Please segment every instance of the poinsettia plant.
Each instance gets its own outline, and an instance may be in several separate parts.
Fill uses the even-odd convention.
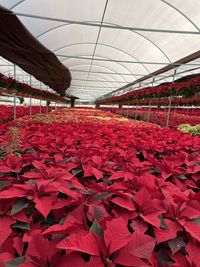
[[[0,128],[0,147],[6,150],[0,161],[0,261],[2,266],[10,266],[29,267],[42,266],[70,267],[74,265],[78,267],[94,267],[149,266],[198,267],[199,261],[200,237],[200,213],[199,209],[200,199],[199,189],[200,183],[200,138],[191,136],[172,129],[162,128],[149,123],[130,121],[114,114],[92,110],[66,109],[57,111],[52,114],[38,116],[38,120],[25,117]],[[9,154],[10,127],[18,128],[20,139],[18,145],[20,149],[20,154]],[[51,123],[44,122],[51,116]]]
[[[33,87],[25,83],[20,82],[11,77],[4,76],[4,75],[0,73],[0,94],[6,93],[9,94],[14,94],[14,92],[17,96],[26,97],[32,97],[38,99],[46,100],[48,101],[52,101],[60,103],[70,103],[70,102],[69,98],[68,100],[64,98],[57,94],[50,92],[46,90],[42,90],[37,88],[33,88]]]
[[[165,127],[168,115],[168,110],[159,109],[150,107],[151,108],[110,108],[102,107],[101,110],[106,110],[104,111],[110,110],[114,113],[120,114],[126,116],[130,118],[134,118],[138,120],[142,120],[157,124]],[[199,118],[200,111],[198,110],[189,111],[188,109],[182,110],[175,109],[171,109],[171,114],[169,118],[169,127],[173,128],[177,128],[179,125],[188,123],[192,125],[196,125],[200,123],[200,116]]]
[[[194,96],[200,92],[200,76],[196,75],[195,77],[191,77],[191,78],[184,82],[177,82],[162,84],[156,86],[141,88],[137,90],[134,90],[119,96],[114,96],[112,97],[99,100],[96,101],[96,104],[107,104],[120,103],[124,103],[134,101],[136,101],[136,103],[142,99],[143,99],[166,98],[172,96],[184,96],[189,98]]]

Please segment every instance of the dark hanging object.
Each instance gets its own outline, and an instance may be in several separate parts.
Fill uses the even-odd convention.
[[[71,76],[70,72],[58,59],[55,55],[38,41],[25,27],[13,12],[1,6],[0,7],[0,55],[19,66],[28,73],[32,75],[37,79],[59,93],[63,96],[65,95],[65,90],[70,86],[71,80]]]
[[[23,104],[24,100],[24,98],[22,97],[18,97],[18,98],[20,102],[20,104]]]

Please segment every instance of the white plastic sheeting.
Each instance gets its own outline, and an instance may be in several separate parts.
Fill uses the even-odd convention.
[[[56,54],[60,61],[68,67],[72,75],[72,83],[68,93],[87,100],[96,98],[119,88],[130,82],[159,69],[188,55],[200,50],[200,0],[56,0],[0,0],[0,4],[12,10],[39,41]],[[179,76],[199,72],[200,63],[197,59],[193,65],[181,66],[179,72]],[[0,66],[0,71],[4,73],[12,75],[12,66]],[[30,79],[22,71],[18,70],[16,74],[18,79],[26,81]],[[0,65],[5,65],[6,60],[1,60]],[[170,81],[171,77],[167,78],[167,73],[165,81]],[[34,81],[37,87],[39,81]],[[194,71],[189,71],[194,68]]]

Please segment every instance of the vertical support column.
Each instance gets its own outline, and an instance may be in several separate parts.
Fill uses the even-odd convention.
[[[178,106],[174,106],[174,119],[176,115],[176,109],[178,109]]]
[[[147,118],[147,119],[149,123],[150,118],[151,106],[151,100],[150,98],[149,105],[149,106]],[[155,78],[156,77],[153,77],[152,83],[152,87],[153,89]]]
[[[14,120],[16,120],[16,93],[14,93],[13,96],[14,100],[13,98],[14,102],[14,105],[13,110],[14,108],[13,112],[14,116]],[[15,80],[16,78],[16,64],[13,65],[14,69],[14,76],[13,74]]]
[[[30,95],[30,117],[32,114],[32,97]]]
[[[13,74],[15,80],[16,78],[16,64],[13,65],[14,69],[14,76]]]
[[[170,126],[169,125],[170,116],[171,108],[172,98],[172,94],[169,99],[168,113],[167,116],[166,127]],[[174,69],[173,82],[174,83],[176,72],[177,71],[175,67]]]
[[[138,110],[138,100],[137,102],[135,115],[135,119],[136,121]]]
[[[15,93],[13,94],[14,100],[14,120],[16,120],[16,94]]]
[[[32,97],[30,95],[30,108],[29,106],[30,110],[30,117],[32,114]],[[30,74],[30,87],[32,85],[32,81],[31,76]]]
[[[170,114],[171,108],[172,96],[170,96],[169,99],[168,113],[167,116],[166,127],[170,126],[169,125]]]
[[[136,109],[135,114],[135,120],[136,120],[138,112],[138,104],[139,104],[137,99]],[[142,88],[141,87],[141,83],[139,83],[139,88],[138,89]]]
[[[127,119],[129,116],[129,112],[130,102],[128,102],[127,107]]]
[[[71,108],[74,108],[75,104],[75,99],[71,98]]]
[[[147,119],[149,123],[150,118],[151,104],[151,100],[150,98],[149,105],[148,114]]]
[[[41,98],[40,101],[40,115],[42,113],[41,106]]]

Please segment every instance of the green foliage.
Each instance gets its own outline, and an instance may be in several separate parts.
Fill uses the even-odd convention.
[[[178,128],[179,130],[183,132],[188,133],[195,136],[200,136],[200,124],[193,126],[188,125],[190,124],[182,124],[184,125],[180,125]]]
[[[21,157],[22,152],[23,152],[20,148],[21,144],[20,131],[17,127],[10,127],[9,133],[10,137],[9,142],[9,147],[7,147],[7,154],[14,155],[20,157]]]

